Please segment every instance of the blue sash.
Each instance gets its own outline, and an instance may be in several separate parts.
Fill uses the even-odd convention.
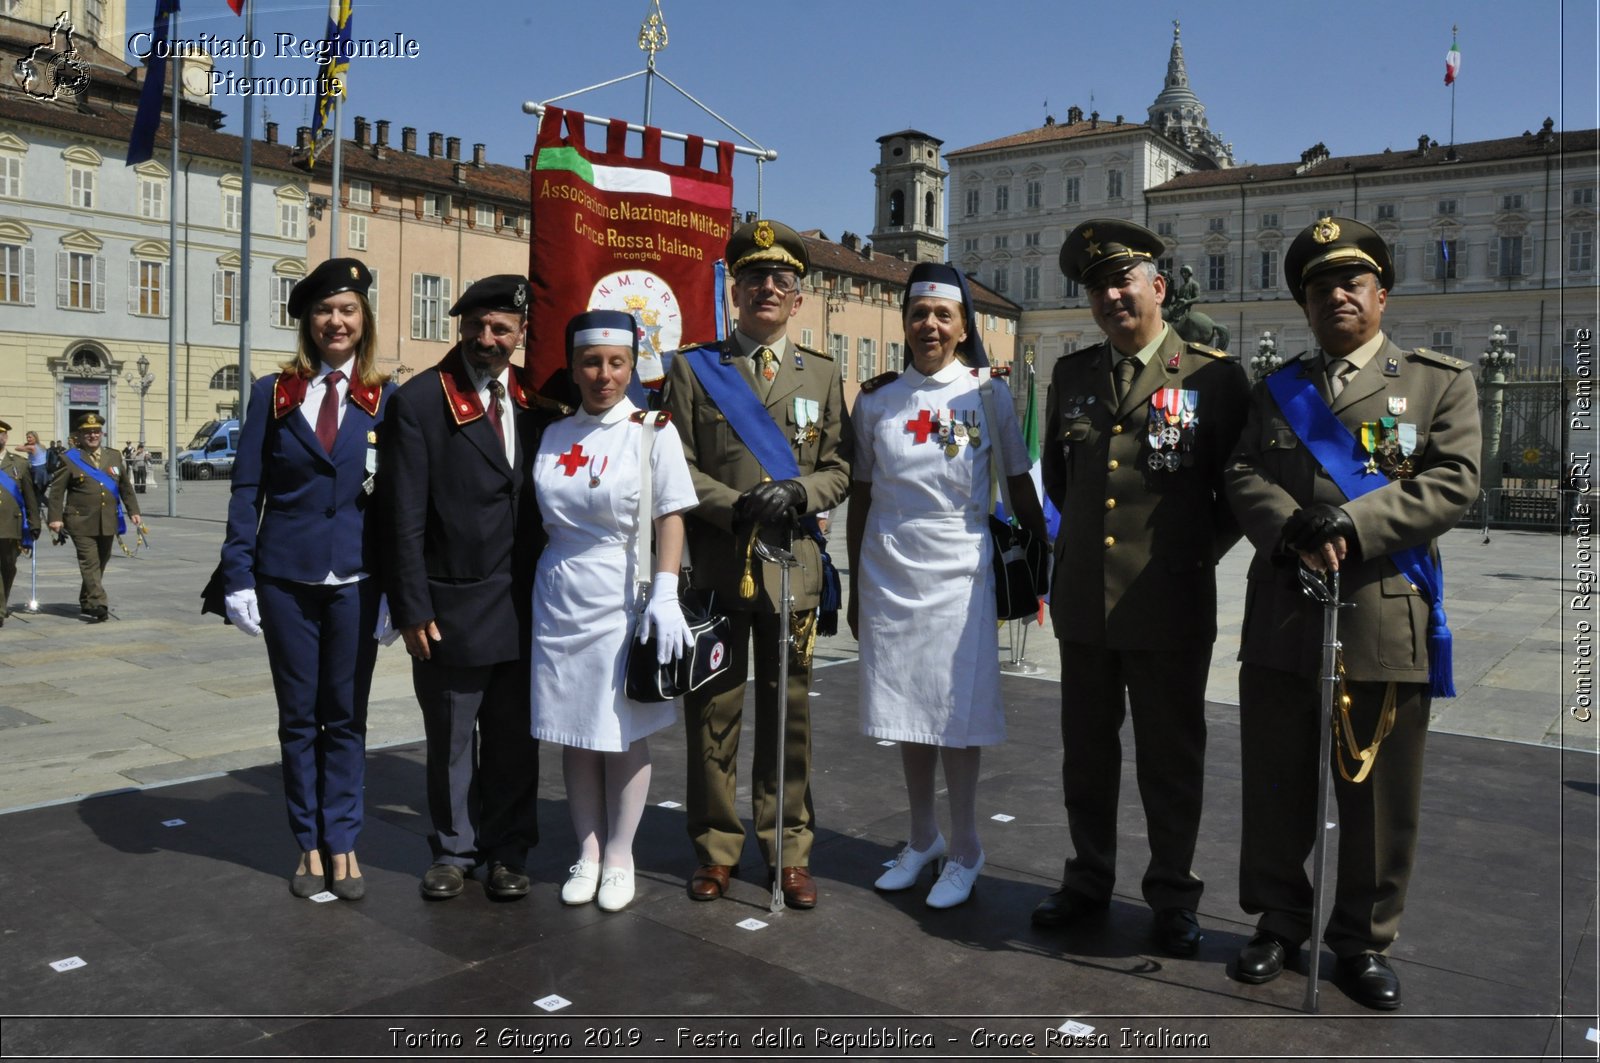
[[[22,543],[28,546],[36,537],[35,532],[31,529],[28,509],[21,488],[18,482],[6,472],[0,469],[0,486],[14,498],[22,516]]]
[[[120,497],[120,492],[116,482],[103,471],[88,464],[82,459],[76,449],[65,452],[66,459],[110,493],[117,505],[117,535],[123,535],[126,530],[123,507]]]
[[[772,479],[797,479],[801,473],[787,438],[733,364],[722,362],[720,351],[704,347],[685,353],[702,386],[737,435]],[[806,533],[819,547],[823,569],[823,582],[818,630],[823,635],[836,634],[836,618],[841,599],[840,581],[826,548],[826,540],[814,515],[805,515],[800,522]]]
[[[1267,386],[1293,430],[1347,498],[1352,500],[1392,482],[1386,476],[1363,473],[1368,456],[1361,445],[1325,402],[1302,365],[1290,365],[1267,377]],[[1397,550],[1388,555],[1401,574],[1420,590],[1430,609],[1428,640],[1430,695],[1438,697],[1455,697],[1452,672],[1452,639],[1443,606],[1443,566],[1433,561],[1425,544]]]

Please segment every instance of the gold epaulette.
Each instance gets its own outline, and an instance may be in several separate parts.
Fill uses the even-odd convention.
[[[823,350],[799,343],[793,344],[797,350],[807,354],[814,355],[832,361],[832,355]]]
[[[1461,359],[1425,348],[1414,348],[1412,353],[1426,361],[1454,370],[1459,371],[1470,368],[1470,364]]]
[[[888,371],[872,378],[862,383],[860,389],[864,393],[870,393],[896,380],[900,374],[896,371]]]
[[[1226,352],[1210,346],[1194,341],[1186,341],[1186,347],[1192,352],[1213,358],[1227,358]]]

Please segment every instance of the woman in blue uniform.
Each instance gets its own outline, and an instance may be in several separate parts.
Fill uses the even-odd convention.
[[[359,259],[328,259],[292,288],[287,309],[299,321],[297,354],[278,374],[255,381],[237,453],[221,569],[227,617],[245,633],[265,637],[279,711],[279,732],[288,818],[301,854],[290,884],[294,895],[307,898],[327,888],[342,899],[357,900],[365,891],[354,848],[361,826],[367,703],[377,646],[374,637],[380,598],[374,542],[368,526],[377,461],[377,431],[392,384],[377,370],[374,320],[366,296],[372,276]]]

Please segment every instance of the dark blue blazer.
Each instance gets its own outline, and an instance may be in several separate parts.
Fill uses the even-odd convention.
[[[457,347],[436,366],[417,373],[399,389],[387,410],[380,495],[384,501],[380,535],[383,581],[395,625],[402,628],[434,619],[443,638],[432,650],[432,661],[447,667],[481,667],[522,659],[528,653],[532,576],[543,539],[531,481],[532,462],[553,404],[526,390],[513,367],[510,391],[514,407],[515,465],[507,463],[504,450],[471,385]]]
[[[346,405],[332,454],[326,454],[299,408],[306,382],[287,372],[254,382],[235,462],[222,561],[223,592],[227,593],[254,587],[259,576],[318,583],[331,572],[342,577],[360,571],[377,575],[376,521],[367,518],[378,511],[373,495],[361,489],[368,474],[368,452],[377,453],[377,434],[393,384],[369,391],[357,385]]]

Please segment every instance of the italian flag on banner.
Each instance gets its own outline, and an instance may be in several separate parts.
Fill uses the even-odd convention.
[[[614,309],[633,315],[639,342],[638,380],[647,387],[658,385],[665,371],[665,355],[681,347],[715,341],[718,335],[716,263],[722,258],[732,227],[732,144],[723,141],[708,152],[704,137],[687,137],[681,163],[662,159],[662,130],[650,126],[635,138],[641,150],[630,155],[627,123],[615,118],[605,123],[604,148],[585,143],[585,116],[553,107],[546,110],[537,135],[531,179],[530,285],[532,294],[526,376],[533,387],[556,398],[575,399],[566,376],[565,328],[575,314],[591,309]]]
[[[1461,54],[1453,34],[1452,43],[1446,57],[1446,67],[1444,79],[1444,84],[1448,86],[1453,84],[1459,75],[1461,64]]]

